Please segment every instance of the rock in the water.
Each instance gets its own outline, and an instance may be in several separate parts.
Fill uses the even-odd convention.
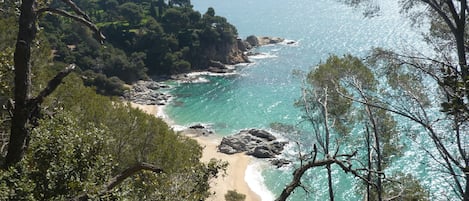
[[[283,38],[275,37],[268,37],[264,36],[262,37],[258,37],[259,45],[260,46],[264,45],[275,44],[283,42],[284,40]]]
[[[250,46],[254,47],[259,46],[259,42],[258,37],[257,37],[253,35],[250,36],[249,36],[246,38],[246,42],[250,44]]]
[[[247,151],[247,145],[248,141],[246,139],[240,138],[234,138],[224,137],[221,142],[221,143],[218,147],[219,151],[223,153],[230,154],[239,153]]]
[[[261,138],[266,139],[269,141],[277,140],[276,139],[276,137],[270,133],[264,130],[252,129],[247,132],[254,136]]]
[[[246,154],[251,155],[258,158],[274,158],[276,155],[280,154],[284,146],[288,142],[281,142],[277,141],[276,137],[270,133],[264,130],[254,129],[248,130],[243,130],[238,133],[234,135],[223,138],[219,146],[218,145],[218,150],[223,153],[230,154],[245,152]]]
[[[228,73],[232,73],[233,71],[233,69],[229,69],[225,67],[221,68],[215,67],[209,67],[208,70],[209,72],[216,73],[222,73],[220,74]]]
[[[191,129],[206,129],[204,128],[206,127],[201,124],[197,124],[192,126],[188,127]]]
[[[257,158],[273,158],[275,157],[275,153],[271,150],[270,146],[266,145],[262,145],[264,146],[258,146],[253,149],[254,150],[249,151],[245,154],[250,155],[251,155]]]
[[[282,167],[290,164],[291,162],[291,161],[284,159],[273,159],[272,161],[271,159],[271,164],[277,167],[277,168],[281,168]]]

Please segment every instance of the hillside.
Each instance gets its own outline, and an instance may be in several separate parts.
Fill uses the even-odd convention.
[[[237,34],[237,29],[223,17],[216,15],[214,9],[209,7],[204,15],[193,9],[190,1],[136,0],[131,1],[101,0],[89,1],[79,0],[74,2],[88,13],[91,20],[95,22],[106,38],[103,47],[93,38],[93,34],[86,28],[78,23],[48,15],[41,25],[44,29],[48,40],[54,50],[54,60],[58,62],[75,63],[83,72],[86,84],[96,86],[101,94],[114,95],[122,95],[122,82],[129,83],[152,76],[161,76],[206,69],[214,62],[228,64],[247,62],[247,58],[238,47]],[[60,1],[52,1],[52,7],[61,7],[64,3]]]

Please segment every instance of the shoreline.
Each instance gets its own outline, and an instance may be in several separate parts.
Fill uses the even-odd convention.
[[[245,201],[261,201],[261,197],[250,188],[246,180],[246,172],[251,161],[251,157],[241,153],[238,154],[228,155],[217,151],[217,145],[221,142],[221,137],[210,135],[212,136],[193,136],[185,134],[198,142],[203,148],[203,152],[201,160],[203,162],[209,162],[213,158],[229,162],[229,164],[227,168],[225,177],[220,176],[210,181],[211,191],[215,192],[215,195],[210,196],[207,200],[215,201],[224,200],[224,196],[228,190],[236,190],[236,192],[246,195]],[[147,113],[163,119],[170,127],[174,127],[175,123],[166,116],[161,106],[153,105],[144,105],[130,102],[131,106],[139,109]]]

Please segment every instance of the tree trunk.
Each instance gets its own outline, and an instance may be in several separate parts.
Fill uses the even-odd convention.
[[[330,164],[326,166],[328,177],[329,198],[330,201],[334,201],[334,193],[333,188],[332,177],[331,166]]]
[[[29,120],[32,106],[30,101],[31,97],[30,93],[31,89],[31,65],[30,61],[32,40],[36,37],[36,25],[35,0],[23,0],[20,8],[19,29],[15,52],[14,55],[15,77],[14,84],[15,82],[14,95],[15,101],[13,113],[11,131],[7,155],[5,161],[5,167],[8,167],[21,160],[25,152],[29,142],[30,132]]]
[[[469,172],[464,173],[466,174],[465,181],[466,179],[466,184],[465,191],[463,197],[464,195],[464,201],[469,201],[469,174],[468,176]],[[468,167],[467,169],[469,169]]]
[[[367,179],[369,181],[371,181],[371,177],[372,177],[371,173],[372,165],[372,156],[371,141],[370,132],[368,126],[366,126],[366,130],[367,136],[366,135],[367,153],[367,163],[368,168]],[[368,182],[366,185],[367,193],[367,200],[365,201],[371,201],[371,186]]]

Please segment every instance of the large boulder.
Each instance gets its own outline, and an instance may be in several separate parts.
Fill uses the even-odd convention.
[[[241,39],[237,39],[237,43],[238,49],[242,51],[243,52],[245,52],[252,48],[252,47],[249,43],[244,41]]]
[[[257,158],[274,158],[276,154],[271,150],[270,146],[266,145],[262,145],[262,146],[255,147],[254,149],[249,151],[245,154],[250,155],[251,155]]]
[[[271,159],[271,164],[277,167],[277,168],[281,168],[282,167],[290,164],[291,162],[290,160],[284,159],[273,159],[272,161]]]
[[[283,142],[277,141],[276,137],[270,133],[264,130],[254,129],[248,130],[243,130],[236,134],[231,136],[223,137],[222,141],[218,147],[218,151],[228,154],[242,153],[243,152],[249,155],[259,158],[275,158],[275,156],[280,154],[283,150],[284,146],[288,142]]]
[[[264,36],[262,37],[258,37],[258,40],[259,46],[273,44],[275,44],[283,42],[284,40],[283,38],[275,37],[270,37]]]
[[[251,46],[254,47],[259,46],[259,42],[258,37],[257,37],[253,35],[249,36],[246,38],[246,42]]]
[[[276,137],[270,133],[264,130],[252,129],[248,131],[248,133],[254,136],[265,139],[269,141],[277,140],[276,139]]]

